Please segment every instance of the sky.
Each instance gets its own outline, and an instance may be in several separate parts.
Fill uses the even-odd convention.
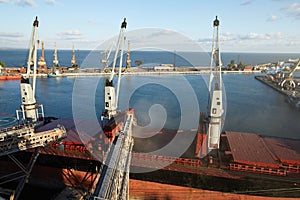
[[[210,51],[213,29],[212,23],[217,15],[220,21],[220,30],[221,48],[223,52],[235,52],[300,53],[300,0],[200,0],[130,0],[126,1],[112,0],[8,0],[0,0],[0,21],[1,25],[0,34],[0,49],[11,48],[20,48],[25,49],[29,48],[29,44],[32,26],[35,16],[38,16],[40,22],[39,31],[39,39],[45,41],[45,49],[53,49],[55,41],[58,49],[71,49],[73,43],[76,49],[85,50],[92,50],[105,41],[118,34],[124,17],[126,17],[128,23],[127,28],[128,32],[132,31],[138,34],[140,29],[154,28],[176,32],[198,44],[206,51]],[[176,44],[177,40],[172,42]]]

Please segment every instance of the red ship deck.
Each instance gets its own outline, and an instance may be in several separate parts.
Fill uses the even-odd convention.
[[[300,172],[300,140],[296,140],[279,138],[263,137],[259,135],[251,133],[231,132],[225,132],[222,136],[227,139],[229,150],[226,151],[226,155],[231,155],[234,162],[230,164],[230,168],[234,170],[246,171],[250,171],[260,173],[282,175],[286,176],[288,172]]]
[[[223,133],[221,142],[225,143],[226,148],[220,151],[225,152],[225,157],[229,158],[229,162],[225,162],[229,169],[235,170],[283,176],[287,176],[288,172],[300,173],[300,140],[296,140],[277,138],[263,137],[259,135],[250,133],[230,132]],[[75,157],[87,160],[95,160],[84,145],[93,141],[96,136],[99,137],[100,127],[97,121],[78,121],[82,130],[78,130],[78,125],[77,127],[72,119],[58,119],[40,128],[39,131],[42,131],[52,129],[58,125],[63,125],[66,129],[69,136],[63,140],[64,151],[59,150],[57,145],[48,150],[44,150],[43,153],[67,157]],[[159,156],[155,159],[149,155],[145,157],[140,153],[133,153],[131,166],[155,168],[151,165],[159,166],[165,162],[165,160],[169,161],[169,156]],[[181,158],[180,159],[172,158],[176,168],[175,170],[173,164],[164,168],[168,170],[182,171],[185,166],[192,166],[196,169],[187,168],[192,173],[202,173],[204,172],[198,168],[204,167],[199,159]],[[183,131],[179,134],[191,134],[196,135],[195,131]],[[166,129],[165,132],[159,135],[169,134]],[[108,141],[101,144],[105,145]],[[80,137],[78,136],[78,132],[80,132]],[[180,166],[175,165],[180,163]]]
[[[259,135],[253,134],[249,134],[237,132],[228,132],[224,133],[226,134],[234,161],[234,162],[244,164],[254,165],[258,165],[268,167],[272,167],[276,168],[278,165],[278,163],[275,156],[268,148],[263,138],[262,139]]]

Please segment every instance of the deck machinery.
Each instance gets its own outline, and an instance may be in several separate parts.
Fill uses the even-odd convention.
[[[27,66],[27,74],[23,76],[20,85],[22,102],[21,109],[16,111],[17,117],[20,124],[6,128],[0,130],[0,156],[7,156],[19,167],[21,171],[5,175],[4,177],[0,177],[0,185],[13,181],[20,180],[17,188],[10,197],[12,199],[18,199],[21,192],[30,175],[31,171],[38,156],[41,148],[47,146],[49,142],[57,141],[65,137],[66,137],[66,131],[64,127],[59,127],[43,132],[35,133],[35,128],[44,124],[44,113],[43,106],[36,104],[35,94],[36,86],[37,56],[37,48],[38,38],[37,33],[38,23],[37,16],[33,24],[32,34],[30,44],[30,48]],[[34,149],[34,153],[32,155],[30,160],[26,166],[15,157],[14,153],[30,149]],[[31,86],[30,82],[31,68],[33,67],[33,82]]]

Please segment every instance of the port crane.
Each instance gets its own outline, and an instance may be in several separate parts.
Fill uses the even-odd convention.
[[[105,111],[101,117],[101,121],[103,121],[104,133],[105,131],[105,126],[113,126],[115,130],[118,124],[122,124],[121,130],[117,130],[115,136],[107,136],[113,139],[111,144],[108,149],[101,171],[99,175],[99,179],[95,187],[87,198],[88,200],[101,199],[123,199],[121,200],[129,199],[129,189],[128,191],[129,183],[129,171],[131,159],[131,154],[134,142],[132,135],[132,127],[134,114],[132,109],[123,113],[117,112],[120,87],[120,81],[122,66],[123,51],[125,44],[125,32],[127,24],[125,17],[123,22],[122,22],[115,53],[110,77],[106,79],[105,88]],[[115,69],[118,56],[120,52],[117,90],[116,92],[114,87],[113,82],[115,74]],[[117,121],[116,118],[122,116],[124,115],[124,121]]]
[[[36,83],[37,57],[38,34],[37,33],[39,23],[37,17],[36,18],[33,24],[27,68],[27,73],[22,77],[20,85],[22,102],[21,109],[16,111],[19,124],[6,128],[0,129],[0,156],[8,156],[20,169],[20,171],[9,174],[7,174],[0,178],[0,185],[13,181],[19,180],[18,186],[10,197],[12,199],[18,199],[25,184],[28,180],[29,176],[40,152],[40,148],[47,146],[50,142],[54,142],[62,139],[66,137],[66,129],[62,126],[49,130],[36,133],[35,130],[36,127],[43,124],[44,120],[44,113],[42,105],[37,105],[35,97]],[[13,153],[32,149],[33,152],[30,160],[26,166],[15,157]],[[33,66],[33,82],[31,86],[29,79],[31,74],[31,69]],[[39,109],[41,109],[41,113],[39,113]],[[21,117],[20,119],[19,113],[21,113]]]
[[[208,142],[207,146],[209,151],[215,149],[219,149],[220,136],[222,129],[222,116],[224,112],[223,104],[222,83],[222,79],[221,70],[222,64],[220,50],[220,32],[219,27],[220,23],[217,16],[213,23],[214,30],[213,33],[212,49],[211,56],[211,68],[209,84],[209,90],[208,115],[207,122],[208,120],[208,125],[207,134],[208,138],[207,142]]]
[[[130,71],[131,65],[130,50],[130,41],[128,41],[128,48],[127,52],[126,65],[126,69],[124,70],[129,71]]]
[[[74,69],[75,68],[78,66],[76,61],[75,54],[74,43],[72,46],[72,54],[71,65]]]
[[[58,55],[57,54],[56,41],[54,44],[54,53],[53,54],[54,58],[53,63],[53,67],[59,67]]]
[[[294,90],[296,88],[296,84],[293,78],[294,73],[298,70],[298,67],[300,67],[300,59],[299,59],[292,68],[290,72],[289,72],[287,77],[283,77],[281,81],[279,83],[280,87],[288,90]]]

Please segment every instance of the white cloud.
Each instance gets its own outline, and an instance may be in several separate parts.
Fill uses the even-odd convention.
[[[286,7],[285,7],[281,9],[287,11],[288,16],[293,17],[299,20],[300,20],[300,4],[298,3],[294,3],[290,5]]]
[[[46,3],[52,5],[56,4],[56,0],[45,0]]]
[[[279,19],[279,17],[275,15],[270,16],[267,20],[268,21],[275,21]]]
[[[0,37],[4,37],[15,38],[23,37],[24,35],[22,33],[18,32],[0,32]]]
[[[282,34],[281,32],[275,33],[263,33],[265,34],[259,33],[251,33],[242,35],[240,34],[228,32],[226,32],[220,36],[220,39],[222,42],[227,41],[237,41],[237,42],[253,40],[278,40],[284,38],[283,32]],[[212,38],[202,38],[198,40],[198,42],[205,43],[210,43],[212,42]]]
[[[37,5],[34,0],[15,0],[14,4],[20,6],[27,6],[36,7]]]
[[[9,0],[0,0],[0,3],[9,3]]]
[[[249,0],[240,4],[241,6],[245,6],[250,5],[253,1],[254,0]]]
[[[69,30],[67,31],[66,31],[58,33],[57,34],[61,39],[68,40],[72,40],[81,39],[83,38],[82,33],[78,30]]]

